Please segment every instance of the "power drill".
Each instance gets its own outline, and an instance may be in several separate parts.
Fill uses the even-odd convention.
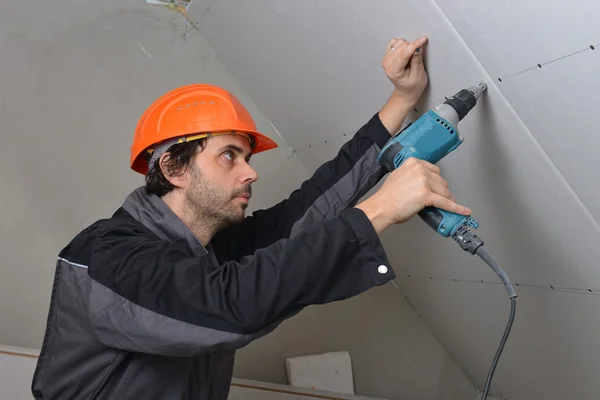
[[[389,171],[393,170],[401,166],[408,158],[412,157],[427,161],[434,164],[459,147],[464,142],[457,128],[458,123],[473,109],[483,92],[488,88],[483,81],[469,88],[461,90],[437,107],[427,112],[414,122],[409,124],[390,139],[380,152],[378,162]],[[511,309],[508,323],[493,361],[483,390],[481,399],[486,399],[495,369],[513,324],[516,306],[516,293],[506,274],[483,245],[485,243],[471,230],[479,228],[479,224],[470,216],[465,216],[434,207],[426,207],[417,214],[432,228],[440,235],[453,238],[463,249],[471,254],[477,254],[483,261],[487,263],[503,282],[511,300]]]
[[[464,142],[457,128],[458,122],[462,120],[476,104],[483,91],[487,89],[487,85],[481,82],[476,85],[460,91],[448,99],[441,105],[427,112],[416,121],[408,125],[401,131],[391,138],[381,151],[378,159],[379,163],[389,171],[399,167],[407,158],[412,157],[424,160],[434,164],[459,147]],[[433,207],[427,207],[417,214],[431,227],[444,237],[455,235],[461,227],[471,227],[476,229],[479,225],[473,218]]]

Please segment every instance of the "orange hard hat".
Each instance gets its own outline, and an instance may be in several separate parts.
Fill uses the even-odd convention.
[[[145,175],[149,169],[149,155],[153,154],[158,146],[162,143],[162,151],[172,144],[180,143],[220,134],[238,134],[246,136],[250,141],[253,154],[279,147],[273,140],[257,131],[255,123],[251,115],[239,100],[231,93],[217,86],[206,84],[191,84],[173,90],[161,96],[152,104],[148,108],[141,117],[135,131],[133,143],[131,147],[130,165],[133,170]]]

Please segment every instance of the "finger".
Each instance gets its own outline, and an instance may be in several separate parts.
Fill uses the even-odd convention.
[[[410,157],[409,159],[412,158],[416,161],[415,163],[416,165],[420,165],[426,168],[426,170],[430,171],[434,173],[439,174],[440,170],[439,166],[436,165],[424,160],[418,159],[414,157]]]
[[[401,52],[399,52],[399,60],[402,64],[402,66],[406,66],[412,59],[417,49],[421,49],[422,47],[429,39],[425,36],[424,36],[416,40],[411,43],[407,43],[403,48]],[[421,58],[422,54],[422,50],[419,50],[418,58]]]
[[[390,40],[387,47],[386,48],[386,55],[392,52],[396,53],[402,51],[406,45],[408,45],[407,41],[401,38],[395,38],[391,40]]]
[[[388,43],[385,50],[384,56],[387,56],[392,50],[393,52],[392,48],[394,48],[395,39],[391,39]]]
[[[438,195],[442,196],[448,199],[452,199],[453,197],[448,187],[445,185],[441,183],[433,181],[429,181],[429,187],[431,191]]]
[[[416,69],[424,69],[423,60],[424,54],[423,47],[421,44],[415,51],[412,57],[410,62],[411,66],[411,68]]]
[[[386,47],[385,54],[387,54],[394,50],[396,46],[395,45],[397,39],[393,38],[388,43]]]
[[[434,182],[443,186],[447,188],[449,185],[447,181],[440,175],[431,171],[427,171],[428,178],[433,182]]]
[[[411,49],[413,54],[422,54],[422,48],[428,41],[428,37],[424,35],[416,40],[409,44],[409,46]]]
[[[449,199],[432,192],[427,205],[436,207],[447,211],[452,212],[463,215],[469,215],[473,212],[470,208],[459,204]]]

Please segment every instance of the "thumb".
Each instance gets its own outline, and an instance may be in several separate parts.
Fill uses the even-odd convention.
[[[411,59],[411,68],[422,68],[423,66],[423,48],[421,47],[416,50]]]
[[[423,63],[423,47],[428,41],[428,37],[424,36],[415,41],[413,45],[418,46],[414,52],[412,57],[411,60],[411,66],[421,66]]]

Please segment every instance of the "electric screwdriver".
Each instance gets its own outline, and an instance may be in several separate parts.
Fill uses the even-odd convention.
[[[477,84],[467,89],[462,89],[439,106],[428,111],[413,123],[410,123],[388,141],[379,154],[378,161],[388,172],[400,167],[408,158],[412,157],[427,161],[434,164],[459,147],[464,140],[460,135],[457,125],[475,106],[482,93],[488,88],[484,81]],[[471,216],[467,216],[434,207],[426,207],[418,213],[420,218],[439,234],[444,237],[450,237],[458,243],[462,249],[472,254],[476,254],[493,269],[505,285],[511,301],[511,308],[509,320],[505,331],[491,366],[482,394],[482,400],[487,397],[493,375],[500,356],[512,326],[514,319],[517,295],[506,274],[483,245],[484,241],[472,231],[479,227],[479,223]]]
[[[464,89],[448,99],[440,106],[427,112],[416,121],[408,125],[388,142],[381,151],[378,160],[380,164],[390,171],[402,165],[407,158],[412,157],[424,160],[434,164],[461,145],[463,140],[457,128],[458,122],[462,120],[475,105],[482,93],[487,87],[484,82],[480,83],[468,89]],[[478,223],[471,217],[458,214],[432,207],[427,207],[418,214],[426,223],[444,237],[453,236],[461,226],[478,227]]]

